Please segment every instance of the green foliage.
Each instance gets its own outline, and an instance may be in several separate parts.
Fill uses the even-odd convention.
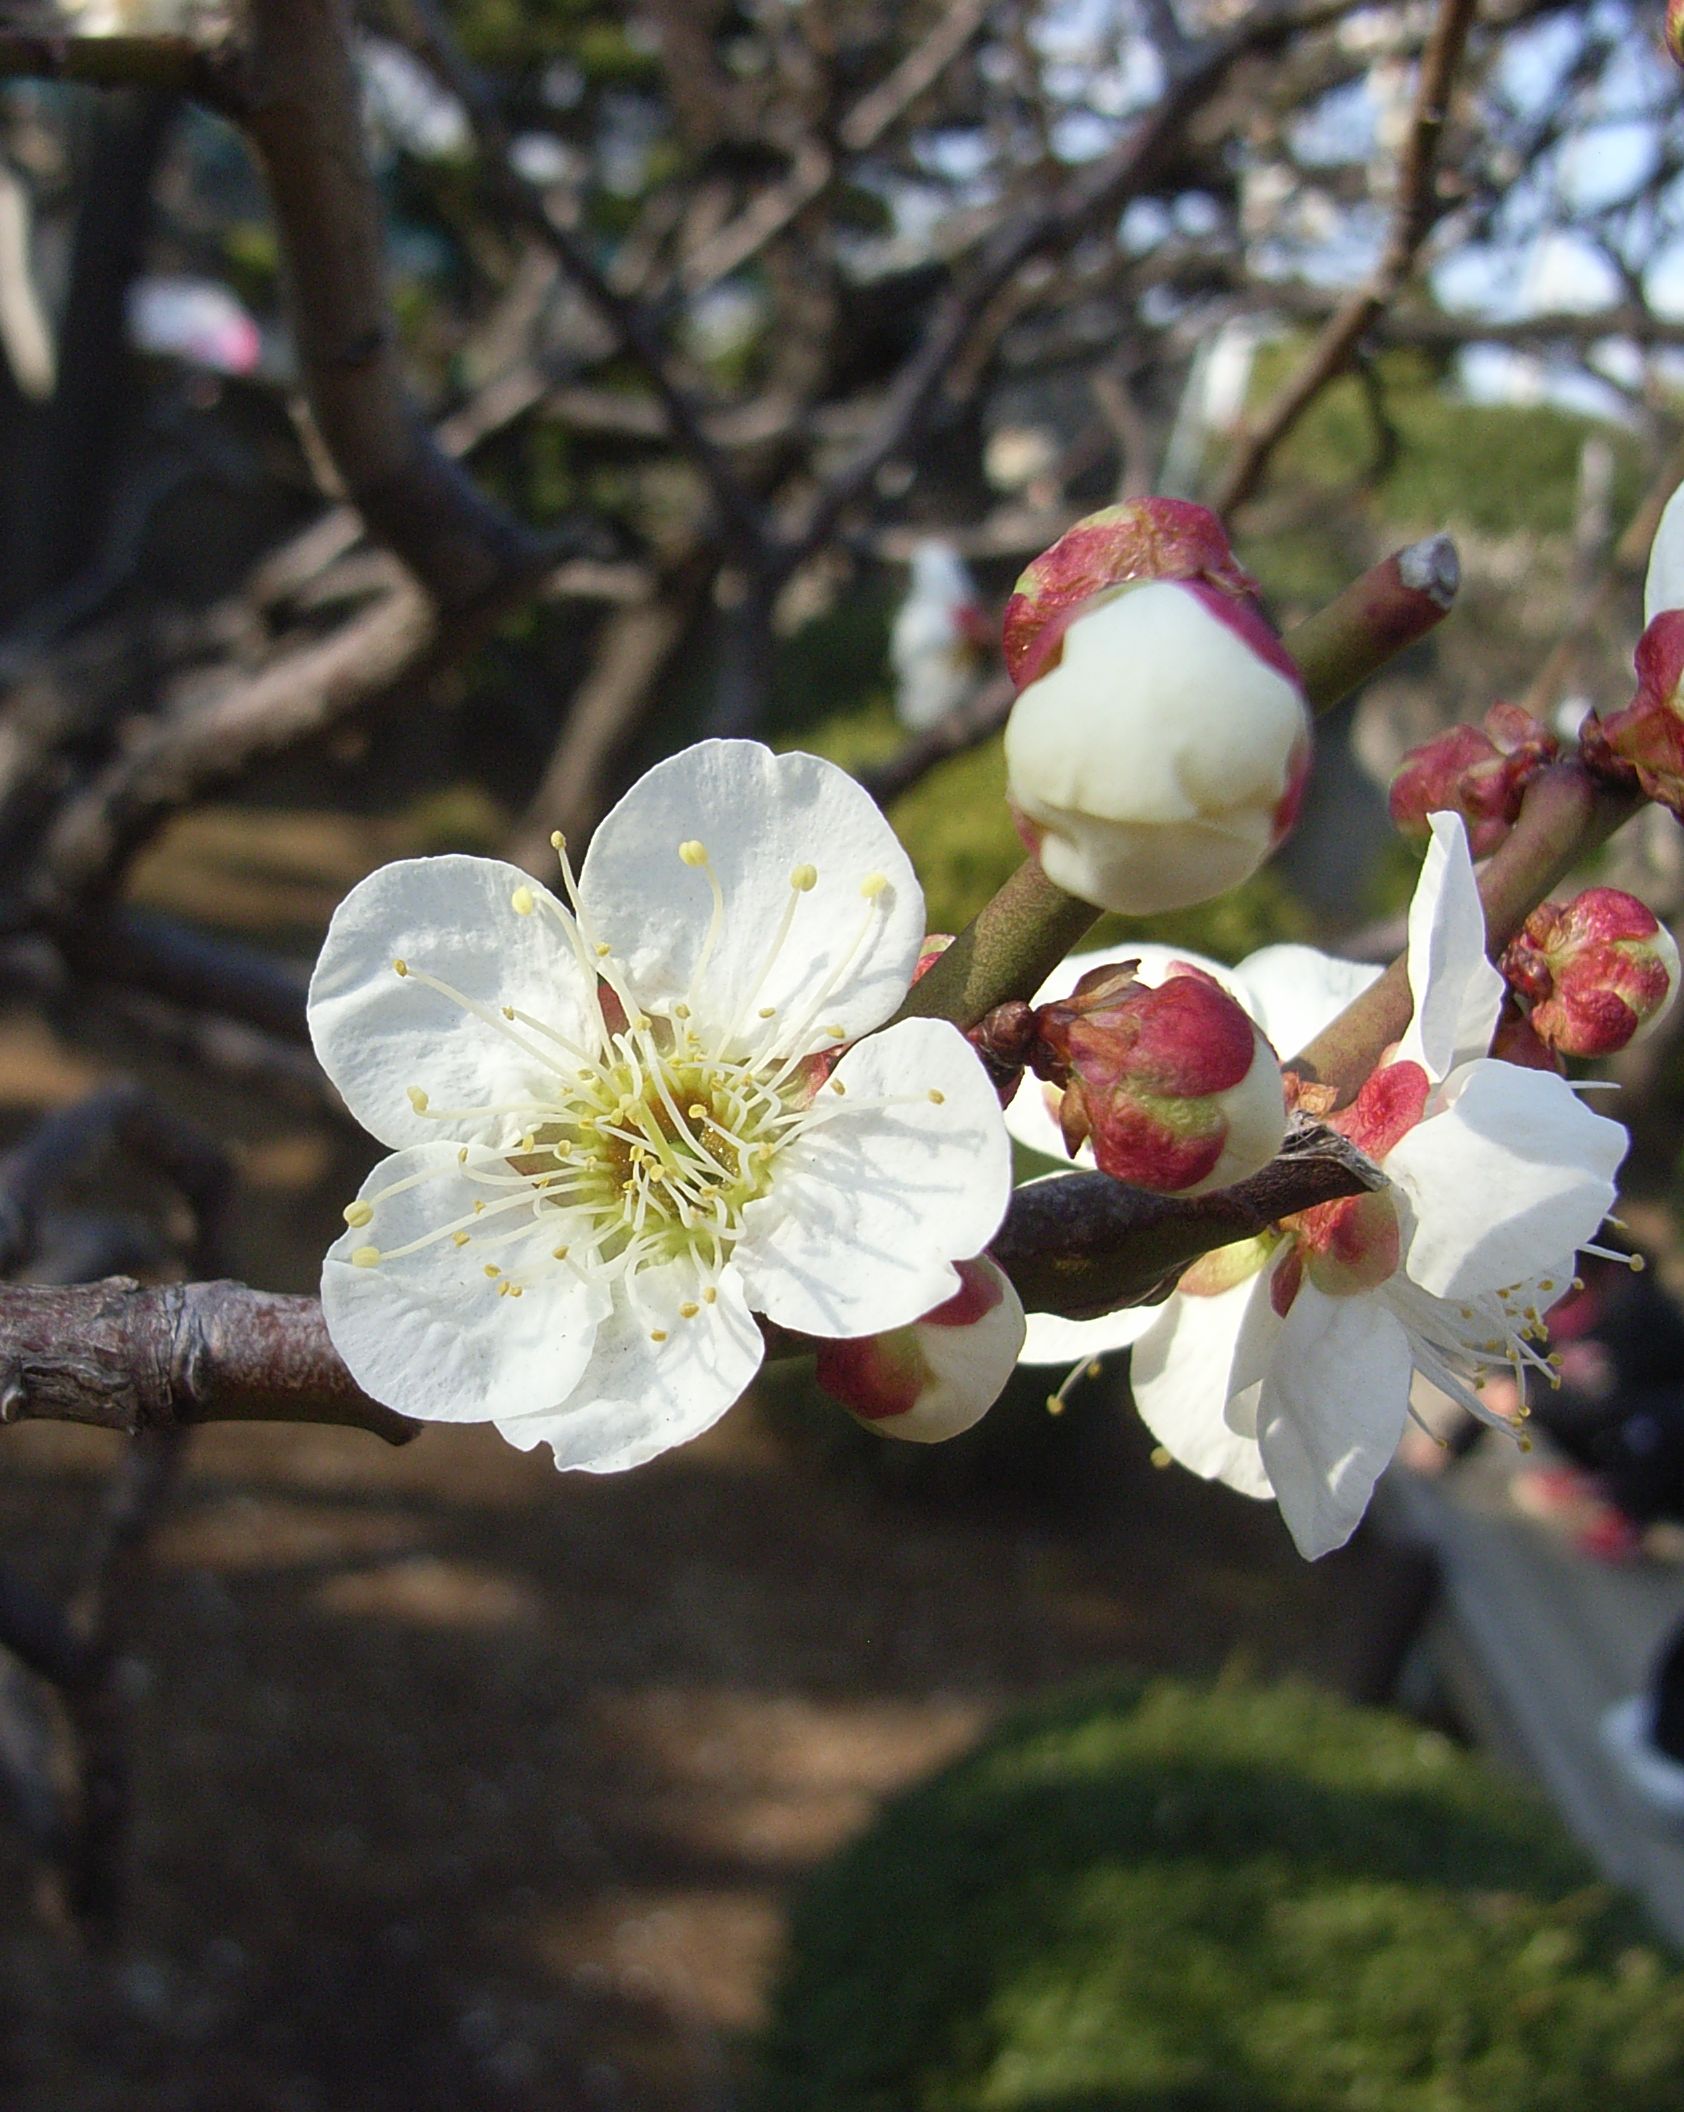
[[[1588,436],[1601,434],[1615,447],[1614,519],[1626,517],[1641,497],[1641,452],[1633,436],[1606,422],[1555,405],[1477,404],[1458,397],[1418,354],[1394,351],[1376,364],[1386,412],[1397,445],[1383,454],[1366,391],[1353,375],[1329,386],[1281,450],[1275,475],[1337,492],[1356,487],[1370,496],[1380,519],[1411,532],[1457,527],[1493,536],[1567,534],[1572,526],[1581,447]],[[1301,345],[1275,347],[1259,358],[1253,402],[1266,401],[1280,375],[1298,358]]]
[[[1684,1978],[1644,1941],[1627,1908],[1597,1883],[1542,1804],[1420,1726],[1299,1689],[1159,1683],[1109,1685],[1040,1705],[1011,1720],[978,1750],[902,1799],[814,1880],[796,1911],[790,1956],[763,2042],[755,2112],[1582,2112],[1672,2112],[1684,2098]]]

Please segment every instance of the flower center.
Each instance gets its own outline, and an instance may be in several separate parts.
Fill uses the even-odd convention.
[[[436,1108],[420,1084],[406,1088],[416,1114],[454,1126],[489,1127],[497,1142],[458,1148],[456,1172],[481,1193],[467,1210],[394,1247],[378,1245],[380,1207],[399,1194],[441,1177],[434,1169],[409,1176],[350,1205],[345,1220],[371,1235],[350,1257],[355,1265],[376,1268],[447,1240],[511,1298],[556,1268],[623,1286],[641,1312],[637,1279],[645,1270],[679,1265],[677,1318],[688,1321],[717,1299],[717,1281],[745,1227],[746,1207],[771,1191],[778,1157],[797,1136],[853,1107],[844,1081],[828,1075],[845,1030],[824,1018],[832,994],[886,904],[887,880],[871,873],[860,883],[861,921],[796,1019],[760,1000],[818,870],[800,863],[790,873],[788,900],[758,974],[724,1026],[701,1028],[695,1014],[725,922],[725,898],[704,846],[692,839],[677,846],[681,864],[706,876],[713,910],[685,998],[652,1017],[583,912],[564,842],[555,838],[572,914],[547,894],[518,885],[509,902],[516,916],[547,913],[559,920],[592,995],[586,1046],[514,1006],[487,1007],[405,959],[393,962],[394,973],[445,997],[522,1050],[531,1082],[527,1098],[475,1107]],[[668,1339],[664,1307],[647,1332],[656,1343]]]

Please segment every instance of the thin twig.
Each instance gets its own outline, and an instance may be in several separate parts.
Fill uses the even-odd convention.
[[[1399,294],[1441,209],[1436,197],[1437,162],[1451,90],[1479,0],[1443,0],[1423,56],[1409,132],[1400,157],[1395,201],[1386,244],[1371,279],[1332,316],[1293,375],[1285,382],[1221,478],[1210,503],[1217,512],[1228,515],[1254,493],[1277,449],[1318,396],[1349,364],[1364,334]]]

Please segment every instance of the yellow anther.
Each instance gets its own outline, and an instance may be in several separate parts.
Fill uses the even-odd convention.
[[[691,1011],[687,1004],[680,1002],[673,1007],[673,1015],[676,1019],[685,1020],[690,1019]]]
[[[1634,1254],[1629,1258],[1628,1265],[1632,1273],[1642,1273],[1646,1267],[1646,1260],[1641,1254]]]
[[[452,1244],[459,1248],[469,1243],[470,1235],[464,1230],[458,1229],[452,1235]]]
[[[790,876],[790,884],[793,890],[800,893],[810,892],[816,885],[818,875],[816,867],[810,863],[803,862],[792,869]]]
[[[1552,1293],[1557,1287],[1552,1279],[1541,1279],[1539,1285],[1540,1293]]]
[[[394,971],[400,978],[407,977],[409,970],[406,960],[400,957],[394,959],[392,964]]]
[[[509,1295],[512,1287],[507,1281],[500,1281],[497,1286],[497,1295],[500,1297],[505,1297]]]
[[[681,842],[678,848],[678,855],[684,864],[692,868],[700,868],[706,864],[708,855],[705,847],[699,840],[692,839]]]
[[[562,1244],[551,1250],[553,1258],[559,1261],[564,1261],[568,1256],[570,1250],[567,1244]]]
[[[508,1021],[512,1022],[516,1016],[514,1007],[506,1004],[500,1007],[501,1015]]]
[[[712,1306],[717,1300],[717,1291],[715,1287],[709,1286],[702,1291],[702,1302]]]
[[[536,904],[536,898],[529,887],[523,885],[516,888],[511,895],[511,905],[516,913],[525,916],[533,914]]]
[[[845,1083],[837,1078],[830,1081],[831,1090],[839,1096],[845,1096],[846,1088]]]
[[[698,1315],[700,1308],[695,1301],[685,1301],[679,1308],[680,1316],[687,1320],[692,1319]]]
[[[776,1006],[766,1006],[758,1009],[758,1017],[764,1020],[768,1020],[776,1016]]]
[[[561,830],[554,830],[551,834],[549,839],[553,849],[559,853],[566,848],[566,836]]]
[[[469,1155],[469,1148],[465,1145],[458,1148],[457,1159],[459,1165],[466,1165]]]
[[[530,1154],[534,1152],[536,1147],[535,1135],[530,1131],[521,1138],[520,1148],[523,1154]]]
[[[667,1330],[651,1330],[649,1339],[655,1343],[665,1342],[668,1338]]]
[[[941,1090],[932,1088],[928,1092],[927,1097],[931,1104],[939,1106],[945,1104],[945,1095]]]
[[[406,1088],[406,1095],[413,1110],[418,1114],[426,1112],[429,1102],[429,1097],[425,1090],[415,1085]]]
[[[497,1279],[501,1274],[500,1266],[493,1263],[486,1263],[484,1267],[484,1273],[488,1279]]]
[[[1064,1414],[1065,1402],[1057,1392],[1049,1394],[1046,1398],[1046,1408],[1049,1415],[1058,1416]]]
[[[611,952],[611,946],[605,942],[596,942],[594,950],[597,959],[606,958]]]
[[[370,1245],[366,1245],[353,1250],[351,1257],[352,1264],[359,1267],[373,1267],[382,1259],[380,1248]]]
[[[841,1024],[831,1024],[824,1027],[823,1031],[830,1037],[838,1041],[846,1040],[846,1030]]]
[[[486,1210],[486,1205],[484,1201],[480,1199],[476,1199],[473,1203],[472,1208],[473,1212],[476,1216],[482,1214]]]
[[[886,876],[880,873],[871,873],[863,880],[860,887],[860,894],[868,900],[877,900],[889,886]]]
[[[357,1201],[344,1207],[343,1214],[344,1220],[349,1227],[359,1228],[371,1222],[374,1215],[373,1207],[365,1201]]]
[[[702,1104],[698,1102],[690,1105],[686,1110],[687,1118],[693,1121],[707,1120],[709,1110]]]
[[[506,1282],[499,1288],[512,1298],[518,1298],[523,1295],[523,1286]]]

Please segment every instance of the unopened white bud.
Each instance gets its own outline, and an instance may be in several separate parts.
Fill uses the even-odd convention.
[[[1149,915],[1215,897],[1245,880],[1281,841],[1295,817],[1309,763],[1310,731],[1299,678],[1276,638],[1248,607],[1195,581],[1155,581],[1113,590],[1069,623],[1057,661],[1019,695],[1005,734],[1009,794],[1047,876],[1068,892],[1105,909]]]

